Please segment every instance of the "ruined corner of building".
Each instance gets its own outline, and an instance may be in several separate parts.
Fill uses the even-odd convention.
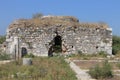
[[[10,24],[7,30],[6,39],[6,44],[7,42],[6,48],[6,52],[9,54],[13,55],[13,57],[23,57],[24,55],[32,53],[33,54],[37,56],[52,56],[55,54],[67,55],[68,54],[76,54],[81,51],[82,53],[87,54],[100,53],[98,52],[103,51],[110,55],[112,54],[112,30],[107,24],[99,23],[86,23],[80,22],[77,18],[70,16],[44,16],[40,18],[30,19],[20,19],[16,20]]]

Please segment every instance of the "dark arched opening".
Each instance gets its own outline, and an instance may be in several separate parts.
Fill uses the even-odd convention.
[[[62,52],[62,41],[61,36],[57,35],[53,40],[50,47],[48,51],[48,56],[53,56],[53,51],[54,53],[58,53]]]
[[[24,57],[27,53],[27,49],[24,47],[22,47],[21,50],[21,57]]]
[[[61,44],[62,46],[62,41],[61,36],[57,35],[54,39],[54,52],[57,53],[62,52],[62,47]]]

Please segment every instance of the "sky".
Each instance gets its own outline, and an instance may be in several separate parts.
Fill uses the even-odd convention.
[[[104,22],[108,24],[111,29],[112,27],[113,33],[113,35],[119,35],[120,37],[120,4],[120,0],[0,0],[0,35],[4,35],[6,34],[6,30],[8,27],[14,20],[22,18],[28,18],[26,19],[32,18],[33,14],[40,13],[44,14],[45,15],[68,16],[73,16],[79,19],[80,22]]]

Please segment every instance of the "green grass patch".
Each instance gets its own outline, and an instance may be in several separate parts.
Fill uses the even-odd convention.
[[[59,57],[35,57],[37,58],[33,58],[33,65],[29,66],[25,65],[22,65],[22,60],[18,62],[19,61],[15,61],[7,64],[1,65],[0,66],[0,80],[77,80],[75,76],[75,73],[70,69],[69,64],[66,63],[63,58]]]
[[[120,63],[117,63],[116,65],[120,70]]]
[[[10,56],[11,55],[5,54],[0,54],[0,60],[10,60],[11,59]]]
[[[77,54],[75,54],[67,55],[67,58],[76,59],[88,60],[93,59],[97,60],[99,58],[107,58],[107,54],[103,51],[98,52],[100,53],[93,54],[89,54],[81,53],[81,52]]]
[[[113,74],[111,66],[108,62],[109,61],[105,61],[105,63],[104,61],[102,66],[98,65],[94,66],[96,67],[90,68],[89,72],[88,72],[91,76],[92,77],[96,79],[102,79],[109,78],[113,77]]]
[[[0,44],[2,44],[6,39],[6,37],[4,36],[0,36]]]

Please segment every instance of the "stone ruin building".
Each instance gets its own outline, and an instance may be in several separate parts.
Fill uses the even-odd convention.
[[[22,19],[16,20],[11,24],[9,26],[7,30],[6,41],[7,45],[6,48],[6,52],[10,54],[15,57],[21,57],[27,54],[31,53],[37,56],[51,56],[58,51],[61,54],[68,54],[81,52],[85,54],[94,54],[98,53],[102,51],[106,52],[106,53],[111,55],[112,53],[112,29],[108,27],[108,25],[107,24],[97,23],[85,23],[79,22],[79,20],[74,17],[70,16],[44,16],[40,18],[30,19]]]

